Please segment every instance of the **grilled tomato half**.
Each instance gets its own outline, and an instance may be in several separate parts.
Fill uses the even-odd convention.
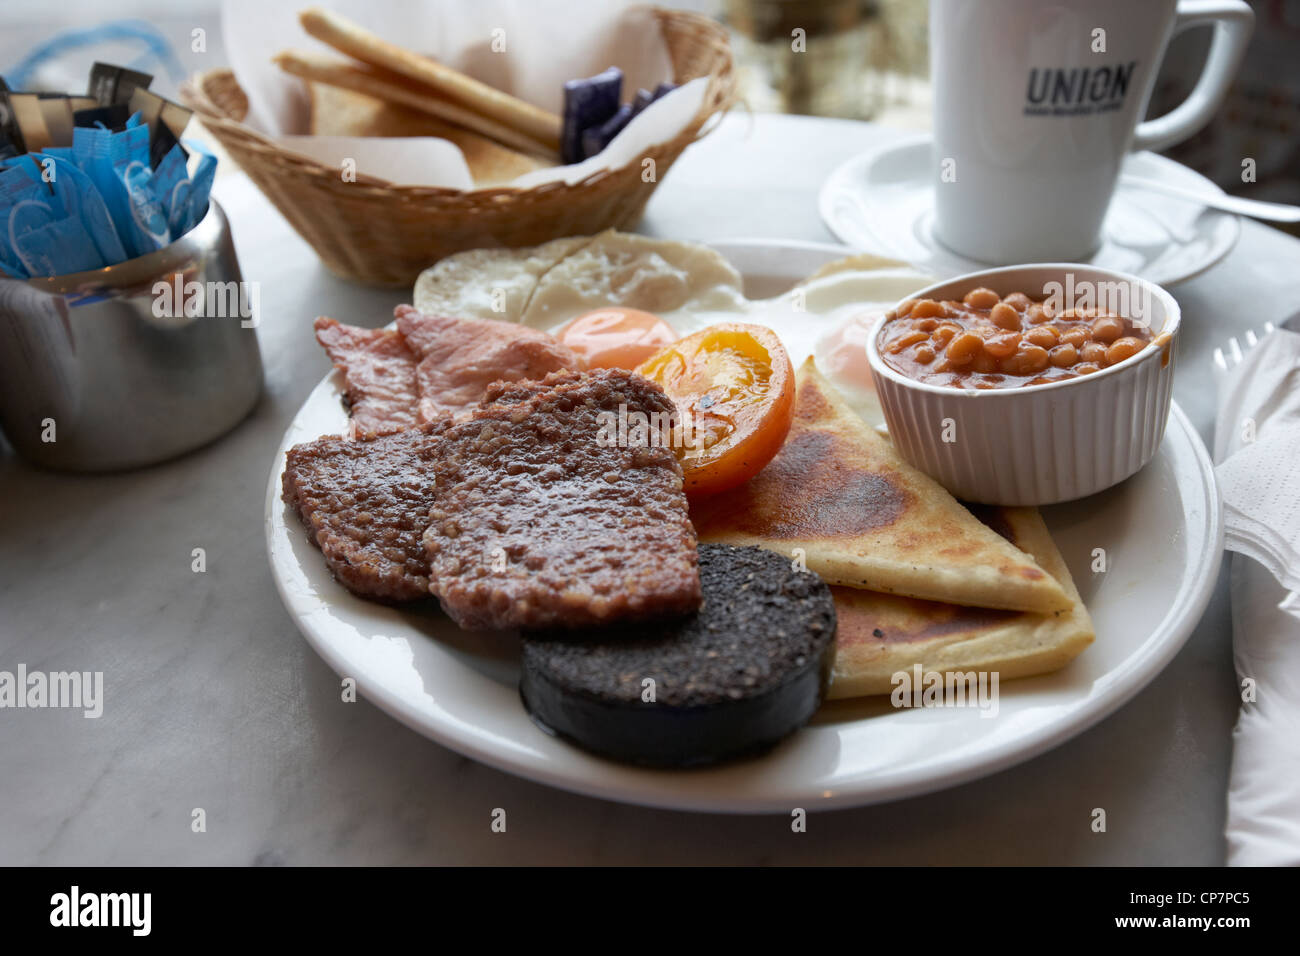
[[[725,323],[709,327],[681,339],[645,360],[635,371],[660,385],[676,406],[680,420],[673,432],[674,449],[684,471],[684,487],[688,495],[709,495],[738,486],[757,474],[780,450],[792,421],[795,395],[794,374],[789,355],[774,332],[760,325]]]

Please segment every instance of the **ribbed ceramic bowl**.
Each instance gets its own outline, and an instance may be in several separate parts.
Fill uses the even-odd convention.
[[[1058,282],[1068,291],[1090,281],[1098,291],[1127,286],[1144,304],[1152,335],[1162,343],[1092,374],[1041,385],[981,390],[932,385],[913,380],[883,363],[877,341],[886,319],[882,317],[868,337],[867,354],[892,441],[907,461],[929,474],[959,498],[975,502],[1013,506],[1043,505],[1080,498],[1106,489],[1133,475],[1151,459],[1162,440],[1169,412],[1181,310],[1172,296],[1159,286],[1135,276],[1084,265],[1055,263],[1005,267],[971,273],[927,287],[907,299],[960,300],[971,289],[984,286],[1003,296],[1019,291],[1041,299],[1049,283]]]

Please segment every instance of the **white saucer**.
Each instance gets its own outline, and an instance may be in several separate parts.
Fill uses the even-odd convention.
[[[929,136],[891,143],[854,157],[837,168],[824,183],[819,196],[819,212],[830,231],[847,244],[878,255],[900,259],[942,278],[984,269],[990,264],[963,257],[945,247],[934,238],[930,147]],[[1190,279],[1219,261],[1234,247],[1241,229],[1237,216],[1120,183],[1103,225],[1104,241],[1099,251],[1087,261],[1092,265],[1135,274],[1164,286]],[[1222,190],[1209,180],[1185,166],[1151,152],[1139,152],[1125,158],[1123,173],[1222,195]]]

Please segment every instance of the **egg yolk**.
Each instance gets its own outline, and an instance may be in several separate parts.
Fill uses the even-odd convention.
[[[866,345],[870,330],[880,315],[876,310],[856,315],[825,337],[819,345],[818,361],[824,372],[833,381],[846,383],[873,391],[875,387],[868,359]]]
[[[676,341],[678,337],[672,327],[654,314],[634,309],[612,306],[589,312],[577,317],[556,334],[559,341],[586,359],[588,367],[633,369],[666,346]]]

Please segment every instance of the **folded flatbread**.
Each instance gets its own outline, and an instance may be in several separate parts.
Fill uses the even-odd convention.
[[[296,51],[283,51],[274,57],[274,62],[283,70],[306,80],[341,88],[420,111],[442,120],[473,131],[504,145],[531,154],[553,159],[559,156],[546,147],[515,129],[454,102],[433,94],[402,76],[377,68],[357,64],[326,55]]]
[[[557,115],[472,78],[432,59],[387,42],[339,14],[317,8],[310,8],[299,13],[300,23],[309,35],[366,64],[395,74],[438,95],[463,105],[467,109],[526,135],[550,150],[558,150],[562,122]]]
[[[505,183],[519,176],[543,167],[544,163],[535,157],[505,147],[488,138],[424,112],[328,84],[308,81],[311,106],[310,134],[320,136],[397,137],[435,137],[448,140],[460,149],[476,185],[489,186]]]
[[[772,462],[744,486],[692,504],[692,515],[700,540],[759,546],[804,559],[806,566],[831,584],[969,606],[1046,613],[1074,606],[1062,586],[1030,557],[983,524],[936,482],[903,461],[890,443],[854,414],[808,359],[797,373],[795,418],[783,448]]]
[[[892,693],[894,675],[920,665],[923,672],[996,672],[1002,680],[1048,673],[1066,665],[1095,639],[1091,620],[1066,566],[1036,508],[976,508],[976,513],[991,527],[1038,561],[1060,584],[1071,601],[1071,609],[1044,614],[958,606],[842,587],[833,587],[837,617],[837,650],[829,698],[836,699]]]

